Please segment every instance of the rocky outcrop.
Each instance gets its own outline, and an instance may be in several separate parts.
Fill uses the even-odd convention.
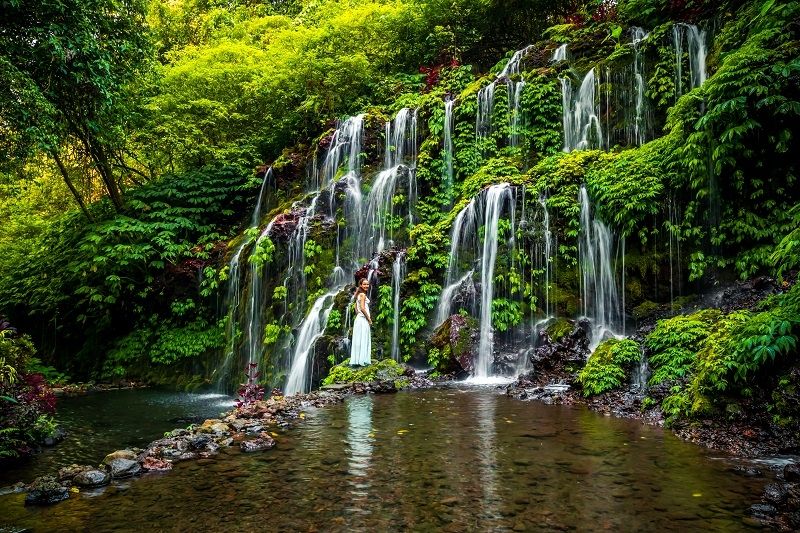
[[[446,319],[435,331],[431,339],[431,345],[439,351],[439,363],[436,370],[443,374],[467,375],[471,374],[474,368],[475,351],[478,339],[477,324],[473,318],[455,314]]]

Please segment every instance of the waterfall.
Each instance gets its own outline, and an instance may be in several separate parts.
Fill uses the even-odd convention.
[[[455,101],[452,97],[445,100],[445,111],[443,133],[444,137],[443,144],[445,163],[444,170],[444,178],[447,195],[451,202],[453,197],[453,153],[454,149],[452,135],[454,125],[453,122],[453,110]]]
[[[706,81],[706,56],[707,52],[705,39],[706,35],[705,30],[700,31],[696,25],[687,25],[687,31],[689,46],[690,71],[692,84],[692,88],[699,87]]]
[[[646,83],[644,69],[644,59],[640,47],[641,42],[649,36],[641,27],[631,27],[632,39],[632,46],[634,54],[633,67],[633,92],[635,100],[635,115],[633,121],[633,142],[637,145],[641,146],[646,140],[645,95],[645,87]]]
[[[398,177],[402,174],[402,169],[409,170],[404,166],[397,166],[380,172],[373,180],[372,187],[367,198],[363,217],[361,223],[363,227],[360,233],[362,239],[360,257],[369,257],[374,254],[381,252],[392,244],[391,237],[391,230],[387,233],[387,221],[393,214],[393,198],[397,184]]]
[[[409,224],[413,224],[413,211],[415,207],[417,194],[416,175],[416,166],[417,162],[419,137],[418,130],[418,109],[402,108],[395,116],[393,120],[385,124],[385,140],[384,171],[388,171],[402,164],[408,167],[408,216]]]
[[[622,316],[614,271],[612,265],[612,235],[608,227],[599,220],[592,217],[590,201],[585,186],[581,186],[579,196],[580,214],[579,262],[581,285],[582,307],[583,315],[591,321],[592,328],[590,343],[591,352],[608,335],[615,335],[615,331],[622,325]]]
[[[690,74],[690,90],[699,87],[706,81],[706,60],[707,50],[705,30],[701,30],[695,25],[679,23],[673,26],[673,44],[675,49],[676,65],[676,98],[681,96],[683,92],[683,68],[684,40],[688,41],[689,70]]]
[[[675,83],[675,91],[676,101],[682,94],[682,77],[683,49],[683,43],[685,30],[685,26],[681,24],[675,24],[673,27],[673,45],[675,49],[676,68]]]
[[[547,205],[547,198],[543,195],[538,199],[543,211],[543,251],[542,264],[545,275],[545,305],[544,309],[546,318],[552,316],[552,312],[550,306],[550,288],[552,280],[552,262],[553,236],[550,227],[550,220]]]
[[[481,292],[480,337],[478,355],[475,366],[475,377],[479,379],[489,377],[491,368],[493,347],[492,308],[494,288],[494,275],[498,241],[499,219],[504,202],[511,197],[510,186],[506,183],[491,186],[486,193],[484,216],[484,240],[481,258]]]
[[[509,94],[509,111],[510,123],[509,146],[514,147],[519,146],[520,128],[520,120],[521,112],[520,107],[523,90],[526,82],[522,80],[516,83],[508,82]]]
[[[456,215],[451,232],[451,244],[447,271],[445,279],[444,289],[440,298],[436,315],[436,325],[440,324],[449,316],[452,299],[457,288],[465,281],[466,277],[464,276],[457,280],[459,264],[459,251],[465,243],[474,245],[477,234],[478,224],[476,196]]]
[[[393,263],[392,276],[393,304],[393,316],[392,339],[391,351],[392,357],[395,361],[400,361],[399,333],[400,311],[400,288],[402,280],[405,274],[405,252],[398,252]]]
[[[387,123],[386,132],[387,137],[387,152],[384,159],[385,168],[396,166],[402,163],[407,163],[411,168],[416,167],[418,135],[417,137],[418,117],[418,109],[402,108],[396,115],[391,123]],[[388,144],[389,139],[391,139],[391,145]]]
[[[478,141],[482,141],[489,135],[491,128],[492,115],[494,100],[494,93],[496,82],[495,80],[488,85],[480,89],[477,96],[478,104],[476,122],[476,137]]]
[[[556,48],[550,60],[551,63],[555,63],[567,60],[567,44],[565,43]]]
[[[562,102],[563,110],[562,121],[564,129],[564,152],[575,150],[594,148],[599,148],[603,146],[603,139],[601,125],[598,117],[599,111],[595,101],[596,85],[595,70],[591,69],[584,78],[577,94],[573,94],[571,82],[568,77],[560,78],[562,89]]]
[[[513,147],[518,146],[519,136],[520,114],[520,105],[522,93],[525,85],[525,80],[514,81],[511,77],[520,75],[520,66],[522,59],[532,48],[530,45],[518,51],[517,49],[498,76],[498,79],[505,79],[507,88],[508,96],[509,126],[510,126],[509,141],[509,145]]]
[[[335,215],[336,198],[334,191],[337,182],[344,182],[345,198],[343,207],[348,228],[356,228],[356,243],[358,236],[358,229],[362,219],[362,200],[360,177],[364,114],[346,119],[340,123],[333,135],[322,165],[322,175],[316,182],[322,184],[328,191],[331,216]],[[289,346],[290,354],[285,369],[288,374],[285,390],[287,394],[306,391],[310,386],[309,356],[317,340],[322,334],[327,323],[327,318],[333,306],[333,297],[344,285],[355,269],[356,259],[343,267],[340,263],[339,247],[342,240],[347,239],[348,235],[341,236],[337,230],[337,248],[336,263],[328,279],[328,292],[319,297],[299,324],[299,331],[293,347]],[[295,308],[301,312],[305,309],[306,296],[305,283],[305,246],[313,219],[316,215],[323,188],[314,193],[309,205],[299,220],[290,238],[289,253],[289,273],[296,278],[294,292]],[[337,181],[336,176],[346,160],[348,172]]]
[[[242,253],[247,246],[252,243],[252,235],[259,226],[262,207],[266,189],[273,173],[271,165],[266,171],[263,178],[254,210],[251,216],[250,224],[245,233],[245,237],[232,256],[229,263],[228,274],[229,281],[226,301],[227,309],[226,336],[228,343],[222,364],[217,372],[216,380],[219,386],[223,385],[222,381],[226,379],[232,359],[236,350],[236,340],[238,312],[241,301],[242,282],[240,265]]]
[[[314,304],[300,327],[291,361],[291,366],[284,392],[287,395],[304,392],[311,387],[311,375],[309,367],[309,356],[316,342],[323,334],[327,324],[327,320],[334,303],[334,296],[339,292],[340,288],[336,288],[319,297]]]
[[[470,270],[461,277],[452,283],[445,286],[440,297],[435,316],[435,324],[440,325],[451,315],[451,311],[453,300],[457,292],[460,291],[468,282],[473,292],[474,290],[474,285],[471,281],[475,270]]]
[[[264,279],[263,266],[254,261],[252,253],[248,258],[250,283],[249,292],[245,313],[245,322],[244,333],[245,337],[244,354],[248,364],[257,364],[260,368],[263,336],[263,321],[261,317],[262,299],[262,287]],[[273,226],[274,220],[272,220],[257,238],[253,247],[253,252],[257,251],[265,239],[269,239],[269,235]]]
[[[498,82],[502,81],[506,83],[508,95],[509,126],[510,126],[509,144],[514,147],[518,142],[518,127],[520,122],[519,117],[520,112],[519,106],[524,85],[524,80],[516,81],[511,78],[520,74],[520,67],[522,59],[534,47],[530,45],[522,49],[515,51],[501,71],[489,85],[480,89],[478,93],[478,107],[476,121],[476,138],[478,142],[486,139],[491,131],[495,89]]]

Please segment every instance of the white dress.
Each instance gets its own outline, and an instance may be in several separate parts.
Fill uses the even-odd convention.
[[[353,329],[353,335],[351,344],[350,365],[367,365],[371,364],[371,333],[369,323],[356,302],[357,311]],[[369,298],[365,297],[364,306],[369,313]]]

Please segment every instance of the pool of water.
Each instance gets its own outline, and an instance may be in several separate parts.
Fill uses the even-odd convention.
[[[218,416],[222,412],[230,410],[234,403],[232,398],[219,394],[196,394],[161,391],[150,389],[135,389],[92,393],[84,396],[59,398],[55,420],[69,432],[67,438],[56,446],[49,448],[25,461],[14,465],[3,465],[0,469],[0,487],[19,481],[30,481],[38,475],[53,473],[60,467],[74,463],[81,464],[98,464],[109,452],[130,446],[142,447],[175,427],[184,427],[195,420]]]
[[[349,398],[345,403],[309,412],[302,425],[278,435],[275,450],[245,455],[233,447],[216,458],[178,464],[173,471],[121,483],[96,492],[84,492],[49,508],[25,508],[22,495],[0,496],[0,523],[37,531],[57,528],[66,530],[133,531],[146,527],[167,531],[203,530],[210,531],[391,531],[409,529],[420,531],[542,531],[565,530],[600,531],[744,531],[743,512],[758,497],[765,481],[740,477],[728,471],[733,461],[677,439],[668,432],[633,421],[605,417],[581,408],[543,405],[512,400],[491,389],[461,389],[455,388]]]

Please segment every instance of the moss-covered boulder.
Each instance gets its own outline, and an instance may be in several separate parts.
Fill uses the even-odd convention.
[[[410,384],[409,373],[413,374],[413,370],[391,359],[386,359],[361,367],[351,367],[348,360],[331,368],[330,374],[322,381],[323,387],[339,384],[351,384],[385,382],[393,383],[396,389],[402,389]]]
[[[550,341],[555,343],[559,342],[575,330],[575,322],[567,318],[560,317],[554,319],[546,326],[545,331]]]
[[[455,314],[444,321],[435,331],[430,341],[431,347],[428,354],[428,361],[435,371],[442,373],[471,373],[474,366],[475,343],[477,342],[477,321],[473,318]]]

